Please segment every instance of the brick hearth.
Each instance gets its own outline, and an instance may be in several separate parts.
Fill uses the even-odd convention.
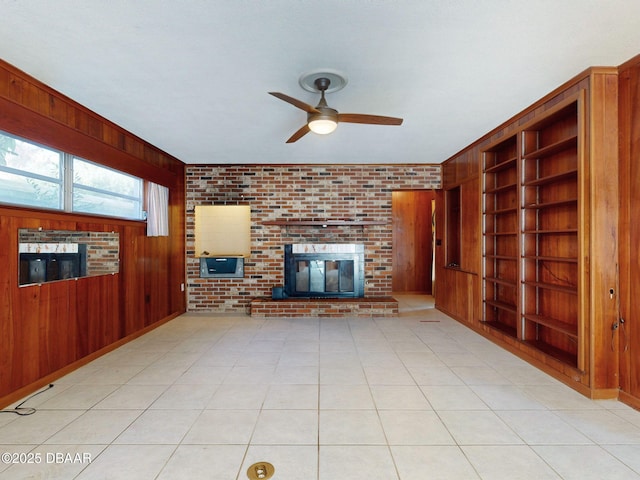
[[[280,299],[276,300],[266,297],[251,300],[250,307],[252,317],[383,317],[394,317],[398,315],[398,303],[393,297],[347,298],[323,298],[319,299],[299,298]]]

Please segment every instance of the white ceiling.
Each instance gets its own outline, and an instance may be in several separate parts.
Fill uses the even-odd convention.
[[[617,66],[640,52],[640,0],[96,0],[0,0],[0,57],[188,164],[260,163],[439,163],[589,66]],[[327,96],[328,104],[343,113],[364,113],[404,117],[403,126],[341,124],[329,137],[310,134],[290,145],[284,141],[305,122],[306,113],[266,93],[276,90],[315,105],[319,97],[300,88],[297,80],[302,73],[321,68],[337,69],[348,76],[348,86]]]

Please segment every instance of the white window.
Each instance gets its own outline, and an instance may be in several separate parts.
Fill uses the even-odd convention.
[[[2,188],[0,188],[0,201],[6,203],[53,209],[63,209],[63,153],[55,150],[0,133],[0,180]]]
[[[143,186],[141,179],[73,156],[72,165],[73,172],[72,201],[72,211],[137,219],[142,219],[142,208]]]
[[[10,204],[133,219],[143,219],[143,180],[139,178],[91,162],[5,133],[0,132],[0,202]]]

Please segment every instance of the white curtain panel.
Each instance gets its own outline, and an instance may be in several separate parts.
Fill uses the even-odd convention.
[[[169,236],[168,210],[169,188],[150,182],[149,181],[147,192],[147,236]]]

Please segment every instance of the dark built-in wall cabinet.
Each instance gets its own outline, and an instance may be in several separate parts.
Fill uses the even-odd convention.
[[[435,300],[437,308],[460,320],[473,325],[479,317],[481,282],[478,274],[481,238],[480,206],[478,158],[478,149],[472,146],[449,160],[442,165],[443,189],[436,201],[436,250]]]
[[[451,266],[442,257],[435,292],[446,292],[448,299],[436,298],[436,306],[585,394],[595,398],[616,397],[618,392],[618,343],[617,290],[618,144],[617,125],[618,119],[617,68],[591,68],[560,87],[444,163],[445,196],[457,186],[471,191],[470,183],[478,184],[476,200],[461,196],[459,208],[444,208],[442,222],[461,218],[459,238],[446,237],[444,251],[457,251],[447,245],[453,241],[460,245],[461,268],[469,278],[467,282],[446,280]],[[478,175],[468,172],[466,183],[459,179],[460,168],[453,165],[470,156],[477,158]],[[463,241],[475,232],[482,239],[479,246]],[[476,289],[472,275],[480,276],[480,288]],[[472,305],[464,310],[456,310],[456,304]],[[476,212],[477,222],[471,221],[471,212]]]

